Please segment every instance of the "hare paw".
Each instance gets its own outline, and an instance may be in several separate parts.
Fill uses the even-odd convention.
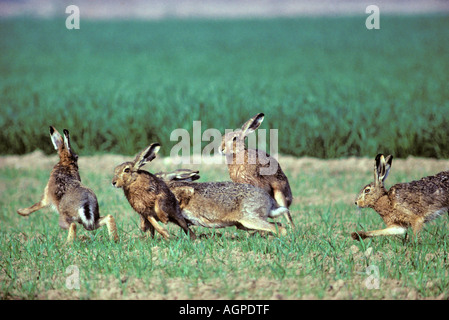
[[[358,232],[353,232],[352,231],[351,236],[353,240],[357,240],[360,241],[361,239],[365,239],[367,236],[365,232],[363,231],[356,231]]]

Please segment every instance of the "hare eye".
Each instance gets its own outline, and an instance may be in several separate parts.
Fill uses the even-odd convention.
[[[368,187],[367,189],[365,189],[364,193],[367,194],[371,191],[370,190]]]
[[[125,173],[129,173],[130,171],[130,169],[129,168],[125,168],[124,171]]]

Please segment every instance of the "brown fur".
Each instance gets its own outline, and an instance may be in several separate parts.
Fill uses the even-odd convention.
[[[241,129],[226,134],[222,137],[221,152],[227,156],[228,167],[229,175],[232,181],[239,183],[245,183],[253,185],[265,190],[270,196],[274,198],[279,206],[289,208],[293,199],[291,189],[287,178],[277,160],[264,151],[253,149],[247,149],[244,142],[245,137],[256,130],[262,122],[264,117],[264,113],[259,113],[244,124]],[[276,172],[270,175],[266,174],[262,174],[261,168],[267,169],[271,166],[276,166]],[[286,217],[293,227],[295,227],[289,211],[286,211]]]
[[[98,203],[95,193],[81,183],[77,162],[78,157],[73,151],[70,144],[69,132],[64,129],[64,139],[54,127],[50,127],[50,135],[54,146],[58,153],[60,159],[51,172],[49,180],[45,188],[43,197],[39,202],[30,207],[21,209],[17,211],[21,216],[26,216],[44,207],[51,205],[56,209],[60,216],[59,221],[59,226],[64,229],[69,229],[67,241],[69,242],[75,240],[76,236],[76,223],[80,223],[88,230],[93,230],[103,225],[107,225],[110,237],[117,242],[118,239],[116,226],[114,218],[110,215],[104,217],[100,217]]]
[[[249,230],[269,231],[275,234],[286,234],[286,230],[282,226],[267,221],[267,217],[274,217],[285,212],[286,208],[280,208],[269,194],[257,187],[247,184],[243,184],[231,182],[209,182],[201,183],[189,182],[198,178],[198,171],[190,171],[184,168],[181,173],[175,171],[175,173],[159,173],[158,175],[164,178],[167,184],[178,200],[183,215],[189,224],[211,228],[221,228],[231,226],[235,226],[240,229]]]
[[[139,169],[145,164],[153,160],[161,145],[155,143],[151,145],[138,154],[133,162],[126,162],[121,164],[115,168],[112,183],[114,187],[122,188],[127,199],[133,209],[140,215],[141,219],[140,227],[143,232],[150,231],[153,237],[155,228],[165,239],[169,239],[169,233],[164,227],[158,224],[159,221],[165,224],[169,222],[175,223],[183,229],[192,239],[196,238],[195,234],[190,230],[182,214],[177,201],[174,195],[163,181],[149,172]]]
[[[425,177],[419,180],[406,183],[400,183],[393,186],[387,191],[384,186],[384,181],[388,175],[392,162],[393,157],[391,155],[386,157],[380,154],[376,157],[374,169],[374,182],[364,187],[359,193],[355,202],[358,207],[363,208],[372,208],[381,216],[387,226],[387,229],[372,231],[359,231],[351,234],[353,239],[384,235],[404,234],[410,226],[416,236],[425,223],[431,221],[449,210],[449,171],[445,171],[432,176]]]

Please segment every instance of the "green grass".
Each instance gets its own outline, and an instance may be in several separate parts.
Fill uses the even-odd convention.
[[[38,148],[48,153],[53,151],[48,139],[48,125],[69,129],[76,138],[76,148],[85,155],[103,152],[131,154],[149,142],[158,141],[164,146],[162,151],[166,156],[175,142],[169,140],[170,134],[175,128],[186,128],[191,134],[193,121],[202,120],[202,128],[233,129],[258,112],[267,114],[261,129],[279,129],[279,152],[286,154],[327,158],[356,155],[371,156],[379,151],[392,153],[397,157],[415,156],[449,157],[449,90],[449,21],[446,16],[382,17],[381,29],[368,31],[365,27],[365,17],[229,20],[102,21],[83,20],[81,30],[66,30],[64,20],[0,19],[0,109],[0,154],[23,154]]]
[[[0,184],[3,194],[0,200],[0,294],[3,299],[255,299],[388,299],[447,298],[449,245],[449,229],[446,215],[426,225],[418,240],[409,239],[405,241],[403,237],[377,238],[359,242],[351,240],[350,232],[362,229],[368,230],[384,228],[383,222],[374,211],[367,209],[360,215],[353,206],[353,199],[358,190],[372,178],[371,168],[350,168],[342,159],[339,165],[324,163],[319,165],[282,162],[284,170],[289,177],[295,200],[291,210],[297,228],[283,237],[253,235],[233,228],[215,230],[193,227],[197,235],[205,235],[192,243],[176,225],[168,224],[172,238],[168,241],[157,235],[155,239],[145,238],[138,229],[138,216],[130,207],[121,191],[110,186],[112,163],[100,163],[101,172],[80,165],[83,181],[97,193],[102,215],[111,214],[116,218],[120,239],[119,243],[110,242],[105,228],[90,233],[79,226],[77,242],[70,246],[64,246],[67,232],[59,228],[57,215],[49,209],[44,209],[24,218],[14,212],[19,208],[31,205],[38,200],[48,177],[48,165],[33,168],[28,165],[20,170],[9,167],[0,169]],[[203,181],[228,179],[225,168],[213,166],[201,166]],[[71,274],[65,272],[73,264],[80,270],[80,290],[67,290],[66,281]],[[366,267],[375,266],[379,271],[379,289],[368,289]],[[391,184],[401,179],[406,168],[397,164],[389,179]],[[155,160],[148,170],[173,169],[161,160]],[[431,167],[407,177],[413,180],[421,175],[434,173]],[[287,223],[282,217],[279,222]]]

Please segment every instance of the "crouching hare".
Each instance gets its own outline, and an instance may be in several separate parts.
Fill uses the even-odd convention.
[[[432,176],[425,177],[419,180],[406,183],[399,183],[393,186],[387,191],[384,186],[384,182],[388,175],[391,168],[393,157],[390,155],[385,158],[383,154],[378,154],[375,159],[374,172],[374,181],[363,188],[359,193],[356,199],[355,204],[360,208],[372,208],[381,216],[387,226],[386,229],[371,231],[358,231],[351,234],[352,238],[356,240],[363,239],[368,237],[390,235],[401,235],[406,233],[407,228],[411,227],[416,237],[425,223],[435,219],[449,210],[449,171],[444,171]]]
[[[178,201],[184,217],[189,224],[199,226],[210,228],[219,228],[235,226],[239,229],[248,230],[265,231],[273,233],[277,235],[284,235],[287,233],[285,228],[276,223],[268,222],[267,218],[275,218],[280,215],[285,214],[288,209],[284,207],[279,207],[275,201],[267,192],[262,189],[249,184],[243,184],[231,182],[191,182],[199,178],[198,171],[194,171],[186,169],[181,169],[173,172],[163,172],[156,174],[166,182]]]
[[[52,205],[59,214],[59,226],[64,229],[69,229],[67,242],[71,242],[76,239],[76,223],[82,224],[86,230],[93,230],[105,225],[107,226],[110,238],[115,241],[118,241],[117,229],[114,218],[110,215],[104,217],[100,217],[99,212],[99,208],[96,196],[94,192],[82,184],[77,163],[78,159],[78,155],[73,152],[70,143],[69,131],[64,128],[64,138],[54,127],[50,126],[50,132],[51,140],[58,153],[60,159],[51,172],[50,177],[41,200],[37,203],[30,207],[17,210],[17,213],[23,216],[27,216],[36,211],[47,206]]]
[[[153,160],[160,148],[159,143],[153,143],[138,154],[133,161],[123,163],[117,166],[114,171],[114,176],[112,181],[112,185],[117,188],[122,188],[127,199],[132,208],[140,215],[141,222],[140,227],[143,232],[150,231],[153,238],[155,228],[165,239],[169,239],[169,233],[163,226],[159,225],[158,220],[165,224],[169,222],[175,223],[183,229],[185,233],[189,235],[192,240],[196,238],[195,234],[190,230],[182,214],[178,203],[174,195],[163,181],[154,175],[141,169],[145,164]]]
[[[261,124],[264,118],[264,113],[259,113],[244,123],[240,129],[225,134],[222,138],[222,142],[219,150],[222,154],[227,156],[228,169],[230,178],[233,182],[250,184],[263,189],[272,197],[276,200],[277,204],[281,207],[289,208],[293,199],[291,189],[287,178],[276,159],[265,152],[257,149],[247,149],[244,141],[246,137],[257,129]],[[284,210],[287,219],[294,229],[295,226],[292,219],[289,210]]]

